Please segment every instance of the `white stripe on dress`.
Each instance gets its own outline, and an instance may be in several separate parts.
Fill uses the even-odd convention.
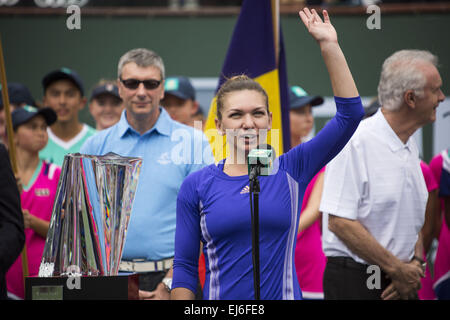
[[[219,275],[218,258],[216,252],[216,248],[210,235],[207,228],[206,221],[206,215],[203,211],[203,205],[201,200],[199,206],[201,218],[200,222],[202,234],[207,243],[206,246],[210,272],[209,291],[209,300],[219,300],[220,284],[219,279]]]
[[[294,300],[294,293],[293,284],[294,280],[293,273],[293,265],[294,243],[296,235],[296,222],[298,206],[299,196],[299,189],[298,182],[292,178],[289,174],[286,173],[287,177],[290,194],[291,204],[291,216],[290,227],[287,241],[284,261],[283,282],[283,300]]]

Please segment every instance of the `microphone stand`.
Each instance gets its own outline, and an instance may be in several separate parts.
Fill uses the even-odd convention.
[[[255,300],[260,300],[260,262],[259,239],[259,197],[260,187],[258,177],[259,171],[260,171],[258,166],[252,169],[257,170],[256,174],[251,174],[249,183],[250,207],[251,214],[252,234],[252,256],[253,268],[254,286]]]

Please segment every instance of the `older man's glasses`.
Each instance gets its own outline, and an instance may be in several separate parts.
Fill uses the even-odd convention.
[[[137,89],[142,82],[144,85],[145,89],[150,90],[152,90],[158,88],[161,83],[161,81],[153,79],[146,80],[128,79],[124,79],[120,78],[120,80],[126,88],[133,90]]]

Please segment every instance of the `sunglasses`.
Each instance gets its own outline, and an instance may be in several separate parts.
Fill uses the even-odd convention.
[[[150,90],[152,90],[158,88],[161,83],[161,81],[153,79],[146,80],[128,79],[124,79],[120,78],[120,80],[126,88],[133,90],[137,89],[142,82],[144,85],[145,89]]]

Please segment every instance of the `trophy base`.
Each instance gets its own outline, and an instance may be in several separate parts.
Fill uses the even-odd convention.
[[[131,274],[122,274],[115,276],[95,276],[73,277],[27,277],[25,280],[25,299],[28,300],[137,300],[139,297],[139,275],[135,273]]]

